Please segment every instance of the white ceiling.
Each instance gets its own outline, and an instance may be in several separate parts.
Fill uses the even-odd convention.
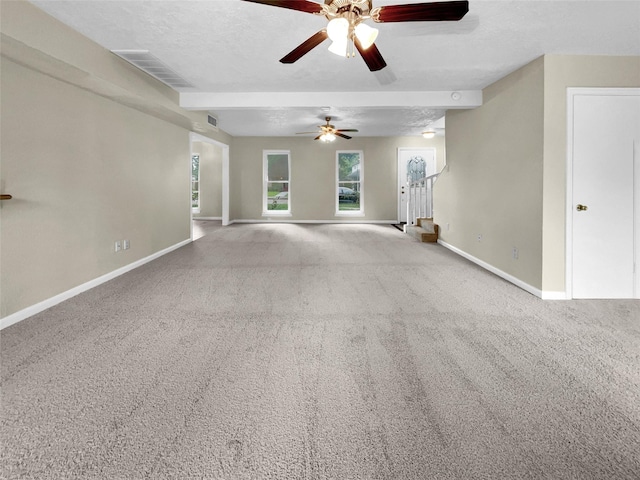
[[[180,103],[187,108],[210,110],[218,117],[220,128],[234,136],[287,136],[319,126],[326,115],[331,115],[337,128],[355,128],[361,131],[353,136],[418,135],[447,108],[474,104],[473,93],[544,54],[640,55],[640,0],[470,0],[470,12],[460,22],[422,22],[374,24],[380,31],[376,44],[388,64],[381,72],[371,73],[360,58],[344,59],[327,52],[329,42],[325,42],[291,65],[280,64],[279,59],[326,25],[326,18],[297,11],[235,0],[30,0],[33,4],[110,50],[147,50],[196,87],[186,90]],[[374,0],[374,6],[421,2],[413,0]],[[443,102],[441,92],[449,98],[452,91],[463,92],[462,101]],[[256,92],[268,92],[272,95],[249,95]],[[370,92],[386,92],[371,96]]]

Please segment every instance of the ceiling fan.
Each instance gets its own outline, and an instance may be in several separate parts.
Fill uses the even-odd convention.
[[[371,71],[378,71],[387,66],[385,61],[374,43],[379,31],[363,22],[370,19],[377,23],[421,21],[456,21],[462,19],[468,11],[468,0],[461,0],[384,6],[373,8],[371,0],[325,0],[324,5],[308,0],[243,0],[250,2],[291,9],[324,16],[329,20],[327,27],[317,32],[281,59],[282,63],[294,63],[329,37],[333,41],[328,51],[346,57],[355,56],[354,46],[358,51]]]
[[[296,134],[302,134],[319,133],[319,135],[313,139],[316,140],[320,140],[324,142],[330,142],[334,141],[337,137],[341,137],[347,139],[351,139],[352,137],[344,134],[343,132],[358,132],[358,129],[336,129],[335,126],[330,124],[331,117],[325,117],[326,123],[327,124],[318,126],[320,129],[320,131],[310,132],[299,132]]]

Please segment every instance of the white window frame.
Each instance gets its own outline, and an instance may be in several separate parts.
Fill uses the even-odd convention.
[[[273,216],[291,216],[291,202],[292,198],[291,193],[291,155],[290,150],[263,150],[263,193],[262,195],[263,211],[262,215],[270,217]],[[288,161],[288,179],[281,182],[289,184],[287,189],[288,195],[287,210],[270,210],[268,207],[268,187],[269,183],[277,183],[280,181],[269,181],[268,166],[268,157],[271,155],[287,155]]]
[[[336,155],[335,169],[336,174],[335,191],[335,215],[338,216],[361,217],[365,215],[364,212],[364,156],[362,150],[337,150]],[[357,153],[359,156],[360,173],[358,182],[350,182],[340,181],[339,170],[339,158],[341,153]],[[359,191],[359,202],[360,206],[359,210],[340,210],[339,195],[339,188],[341,183],[359,183],[360,188]]]
[[[200,213],[201,209],[201,198],[200,194],[201,192],[200,188],[201,170],[201,164],[202,156],[198,153],[193,152],[191,162],[192,162],[191,173],[191,197],[192,213]],[[197,179],[194,180],[193,175],[193,157],[198,155],[198,174]],[[193,205],[193,193],[197,191],[198,195],[197,205],[195,208]],[[194,183],[198,183],[198,189],[194,191]]]

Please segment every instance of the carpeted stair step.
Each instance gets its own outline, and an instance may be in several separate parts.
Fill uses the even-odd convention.
[[[422,242],[434,243],[437,242],[439,229],[438,225],[434,223],[432,218],[418,218],[415,226],[407,226],[407,232],[413,236],[417,239]]]

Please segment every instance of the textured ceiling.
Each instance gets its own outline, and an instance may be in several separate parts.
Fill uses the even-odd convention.
[[[640,55],[640,0],[495,0],[470,0],[470,12],[460,22],[423,22],[376,24],[380,31],[376,44],[389,66],[376,74],[369,72],[361,58],[344,59],[327,52],[328,42],[321,44],[293,65],[283,65],[277,60],[326,25],[326,19],[306,13],[235,0],[125,0],[30,0],[36,5],[109,50],[146,49],[195,87],[181,91],[192,93],[226,93],[230,99],[241,99],[248,92],[298,92],[303,99],[306,92],[325,92],[322,102],[310,101],[305,105],[276,101],[271,105],[246,105],[241,108],[220,107],[206,102],[190,107],[210,110],[218,117],[220,128],[233,135],[252,135],[287,136],[320,124],[326,114],[332,115],[338,128],[358,128],[362,136],[395,135],[417,135],[452,105],[405,105],[400,100],[406,92],[477,91],[544,54]],[[332,92],[386,92],[399,98],[398,105],[380,104],[373,100],[352,107],[334,103]],[[408,0],[374,0],[374,6],[420,2]],[[323,111],[319,105],[331,108]]]

